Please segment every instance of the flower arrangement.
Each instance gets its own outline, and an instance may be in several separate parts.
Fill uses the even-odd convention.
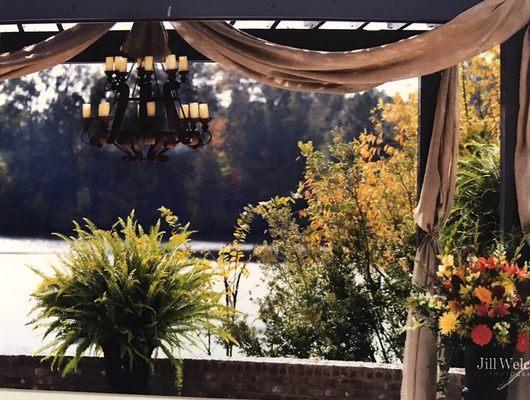
[[[487,257],[478,257],[466,250],[456,255],[448,251],[439,256],[439,265],[436,274],[431,276],[432,285],[427,291],[419,289],[414,291],[410,301],[423,319],[420,323],[428,325],[440,335],[443,340],[457,334],[465,344],[473,344],[482,347],[490,345],[497,346],[515,345],[518,352],[525,352],[530,347],[530,277],[527,264],[521,267],[516,264],[517,256],[509,259],[503,246],[498,244],[494,251]]]

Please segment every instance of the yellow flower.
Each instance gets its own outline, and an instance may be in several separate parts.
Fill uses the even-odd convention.
[[[451,255],[446,255],[442,256],[438,256],[441,262],[438,267],[437,276],[442,277],[450,278],[452,274],[452,268],[454,264],[454,257]]]
[[[445,255],[440,257],[441,263],[444,267],[452,267],[454,264],[454,257],[451,255]]]
[[[464,310],[463,314],[467,317],[470,317],[474,315],[475,311],[474,307],[470,305],[469,305],[465,307]]]
[[[507,295],[511,295],[514,292],[515,288],[514,283],[509,281],[505,281],[503,284],[504,288],[505,286],[505,291]]]
[[[462,285],[460,288],[459,292],[460,296],[464,298],[465,297],[469,294],[472,289],[471,287]]]
[[[441,333],[445,335],[455,332],[459,323],[457,314],[451,311],[444,313],[439,319],[439,324]]]
[[[492,292],[486,288],[482,286],[478,286],[474,291],[475,296],[482,302],[488,304],[492,302]]]

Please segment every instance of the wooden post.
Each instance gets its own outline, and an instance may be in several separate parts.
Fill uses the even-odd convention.
[[[429,151],[432,134],[436,108],[438,92],[441,80],[441,72],[420,77],[419,88],[419,113],[417,171],[417,194],[419,198],[422,189],[425,172]],[[418,244],[421,240],[423,231],[418,228],[417,235]]]
[[[519,88],[521,57],[524,29],[501,45],[501,66],[500,81],[501,103],[501,157],[500,166],[501,172],[500,205],[500,223],[501,231],[504,237],[520,227],[515,184],[514,162],[517,134],[517,121],[519,105]]]

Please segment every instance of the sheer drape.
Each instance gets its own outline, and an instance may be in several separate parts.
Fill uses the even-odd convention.
[[[518,114],[517,131],[517,140],[515,156],[515,177],[519,216],[521,225],[526,233],[530,233],[530,120],[529,116],[530,112],[530,31],[528,28],[523,41],[522,58],[520,76],[519,110]],[[530,399],[530,350],[524,356],[525,361],[528,362],[529,369],[521,374],[517,380],[511,385],[509,399],[512,400],[526,400]]]
[[[222,65],[243,75],[274,86],[291,90],[342,93],[365,90],[385,82],[425,75],[450,67],[493,47],[506,40],[527,24],[530,18],[530,0],[485,0],[440,27],[412,38],[377,47],[355,51],[335,52],[323,52],[292,48],[268,42],[246,34],[223,22],[173,22],[173,26],[186,41],[203,54]]]
[[[9,78],[19,77],[46,69],[65,62],[72,58],[87,48],[95,42],[113,26],[113,23],[96,23],[92,24],[78,24],[43,41],[33,45],[28,46],[18,51],[0,54],[0,80],[11,79]]]
[[[435,117],[423,184],[418,205],[415,211],[415,221],[424,233],[416,254],[413,283],[418,286],[429,287],[429,274],[435,273],[438,263],[437,257],[439,253],[438,242],[438,233],[443,223],[449,215],[454,197],[458,151],[459,117],[459,102],[458,66],[443,71],[437,99]],[[434,400],[436,395],[436,340],[428,328],[419,328],[407,331],[403,370],[402,400]],[[414,317],[410,314],[409,321]]]

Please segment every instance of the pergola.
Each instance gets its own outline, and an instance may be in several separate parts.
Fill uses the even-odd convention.
[[[127,0],[81,2],[65,0],[27,0],[23,1],[8,0],[0,11],[0,52],[9,52],[46,39],[74,23],[114,21],[118,22],[188,20],[226,20],[252,35],[278,43],[303,48],[330,51],[353,50],[390,43],[416,35],[436,24],[445,23],[463,11],[481,2],[479,0],[446,0],[442,2],[431,0],[372,0],[368,2],[357,0],[309,0],[305,1],[245,0],[226,0],[215,2],[204,0],[189,2],[166,0],[136,1],[133,5]],[[515,193],[514,164],[520,63],[523,34],[522,30],[501,46],[501,166],[502,178],[500,211],[502,231],[509,232],[519,226]],[[420,77],[420,112],[418,162],[418,191],[421,187],[430,140],[440,74],[436,74]],[[127,30],[111,30],[93,45],[70,61],[81,63],[100,63],[108,54],[117,54],[127,34]],[[209,61],[194,49],[173,30],[168,29],[170,45],[174,52],[189,55],[190,60]]]
[[[480,0],[231,0],[214,1],[198,0],[187,2],[175,0],[153,0],[147,1],[109,0],[78,1],[70,0],[6,0],[0,10],[0,53],[13,51],[44,40],[74,23],[87,22],[185,21],[200,20],[222,20],[254,36],[273,42],[294,47],[326,51],[343,51],[367,48],[395,42],[421,33],[447,21],[480,2]],[[503,232],[508,233],[520,227],[517,203],[514,166],[519,104],[519,79],[524,31],[522,30],[501,45],[501,180],[500,225]],[[418,194],[422,189],[435,117],[437,95],[442,75],[438,72],[420,77],[418,169]],[[90,47],[68,62],[99,63],[107,56],[118,53],[127,33],[128,25],[118,25],[117,29],[111,30]],[[191,61],[208,61],[207,57],[192,48],[168,23],[169,45],[175,53],[188,55]]]

